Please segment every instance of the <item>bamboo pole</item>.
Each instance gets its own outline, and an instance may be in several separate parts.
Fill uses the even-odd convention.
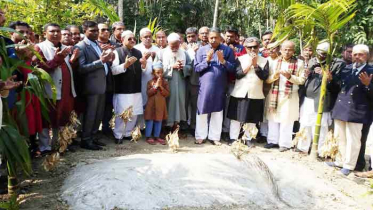
[[[18,194],[18,183],[16,175],[12,173],[16,170],[11,167],[15,167],[10,164],[8,160],[7,162],[8,180],[8,195],[12,197],[13,196],[17,196]]]
[[[213,27],[217,27],[218,12],[219,2],[219,0],[216,0],[215,5],[214,16],[213,23]]]
[[[123,22],[124,18],[123,19],[124,13],[124,9],[123,4],[124,6],[124,0],[118,0],[118,15],[120,19],[121,22]]]

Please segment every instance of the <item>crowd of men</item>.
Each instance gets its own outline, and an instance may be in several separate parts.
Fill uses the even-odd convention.
[[[27,23],[20,21],[10,23],[9,27],[20,33],[11,33],[11,42],[20,44],[31,43],[44,60],[42,61],[24,49],[15,49],[16,57],[28,64],[42,68],[49,73],[54,82],[57,93],[57,103],[49,106],[50,123],[42,118],[38,98],[29,93],[26,97],[28,101],[26,111],[30,135],[31,149],[34,153],[47,153],[54,149],[50,146],[57,140],[59,129],[68,123],[70,114],[74,110],[82,119],[81,137],[77,140],[82,148],[90,150],[101,150],[106,144],[102,142],[101,133],[119,144],[131,139],[131,133],[137,125],[142,129],[154,126],[154,136],[151,129],[146,132],[146,140],[149,144],[164,143],[160,130],[165,134],[180,128],[180,137],[190,134],[195,137],[195,144],[203,144],[207,140],[218,147],[223,139],[229,145],[240,138],[245,139],[247,146],[252,147],[254,141],[265,143],[264,147],[268,149],[279,148],[280,152],[290,151],[295,131],[305,132],[307,137],[304,141],[299,141],[294,150],[301,153],[309,153],[315,129],[323,71],[330,46],[327,42],[320,43],[315,50],[308,46],[304,47],[299,57],[295,56],[295,43],[288,40],[275,47],[272,32],[268,31],[262,35],[261,40],[255,37],[243,38],[235,28],[229,26],[223,33],[217,28],[202,27],[198,29],[193,27],[187,29],[185,34],[171,33],[167,36],[165,31],[158,31],[154,36],[148,28],[141,29],[139,33],[140,40],[121,22],[115,22],[110,28],[108,24],[85,21],[81,27],[72,25],[62,29],[58,24],[50,23],[45,25],[43,35],[38,38]],[[326,162],[333,167],[340,167],[343,174],[347,175],[354,170],[363,171],[365,167],[364,155],[367,144],[373,156],[373,147],[366,143],[373,114],[373,88],[372,83],[373,67],[368,62],[370,57],[368,45],[345,45],[341,58],[333,58],[329,74],[325,75],[328,80],[319,140],[319,149],[323,146],[329,129],[334,128],[334,134],[338,137],[340,154],[335,162]],[[113,115],[119,115],[130,107],[134,110],[130,120],[125,122],[119,116],[115,120],[115,126],[113,131],[108,124]],[[11,80],[0,83],[1,94],[19,85]],[[29,70],[20,67],[18,77],[25,82],[31,75]],[[51,86],[46,85],[46,98],[52,99],[53,94]],[[258,135],[252,134],[259,128]],[[23,39],[20,34],[28,39]]]

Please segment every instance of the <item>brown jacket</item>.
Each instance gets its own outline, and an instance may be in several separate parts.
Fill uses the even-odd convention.
[[[154,89],[153,86],[157,80],[153,79],[148,82],[147,86],[147,90],[148,100],[145,110],[144,119],[146,120],[150,120],[159,121],[166,120],[168,116],[167,112],[166,99],[169,95],[169,86],[167,81],[163,79],[162,85],[163,89],[163,91],[158,88],[159,89]]]

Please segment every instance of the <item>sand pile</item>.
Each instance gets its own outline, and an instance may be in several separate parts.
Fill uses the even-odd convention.
[[[134,155],[98,161],[90,164],[78,165],[66,181],[62,189],[63,197],[73,210],[91,210],[102,209],[109,210],[116,207],[122,209],[141,209],[146,210],[167,208],[176,209],[183,207],[210,207],[214,205],[214,209],[227,209],[241,207],[245,209],[335,209],[341,210],[346,209],[355,209],[356,203],[340,193],[311,171],[302,165],[291,163],[285,159],[273,158],[268,155],[262,155],[258,157],[266,163],[273,174],[279,190],[280,201],[273,192],[273,187],[258,169],[251,167],[229,154],[158,154]]]

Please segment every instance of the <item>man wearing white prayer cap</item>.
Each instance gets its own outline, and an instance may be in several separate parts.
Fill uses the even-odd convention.
[[[168,47],[163,50],[162,53],[158,53],[156,60],[158,61],[162,61],[163,65],[164,73],[164,78],[168,80],[170,88],[170,94],[168,102],[168,113],[167,126],[172,126],[174,130],[180,122],[187,120],[186,111],[185,101],[186,91],[186,85],[185,81],[186,77],[190,76],[192,68],[192,61],[186,51],[182,50],[180,47],[180,38],[179,34],[175,33],[171,33],[167,38],[168,43]]]
[[[131,31],[127,30],[121,34],[123,46],[118,48],[114,51],[115,57],[111,69],[115,81],[114,89],[113,104],[115,115],[119,115],[132,106],[133,110],[133,116],[124,126],[124,122],[119,116],[115,120],[115,126],[114,131],[115,141],[118,145],[122,143],[123,139],[130,140],[132,131],[136,125],[138,118],[138,116],[143,114],[143,99],[141,93],[141,85],[143,72],[146,68],[147,63],[145,58],[140,51],[134,48],[136,41],[134,34]]]
[[[304,99],[301,105],[300,112],[300,132],[304,133],[307,139],[299,140],[298,142],[296,151],[308,154],[311,143],[313,140],[313,136],[315,129],[318,108],[319,104],[320,90],[323,75],[321,67],[326,65],[326,59],[330,46],[329,42],[323,42],[318,45],[316,49],[316,57],[310,59],[308,65],[309,73],[302,92],[300,97]],[[337,95],[329,90],[327,91],[324,102],[324,107],[322,119],[321,124],[319,140],[318,145],[318,153],[323,145],[328,132],[328,128],[332,123],[331,115],[331,111],[334,105]],[[336,72],[338,72],[345,67],[345,63],[340,59],[333,59],[330,68],[331,75],[335,75]]]
[[[353,57],[354,63],[345,67],[339,74],[334,77],[330,86],[334,92],[339,91],[338,97],[332,112],[332,117],[334,121],[335,128],[334,135],[338,136],[340,157],[337,157],[337,161],[326,163],[330,166],[342,167],[341,172],[347,176],[351,171],[355,169],[361,146],[361,140],[363,125],[371,123],[373,110],[371,105],[373,101],[373,86],[372,82],[373,72],[373,67],[367,64],[367,62],[369,55],[369,48],[365,45],[358,44],[353,47]]]

